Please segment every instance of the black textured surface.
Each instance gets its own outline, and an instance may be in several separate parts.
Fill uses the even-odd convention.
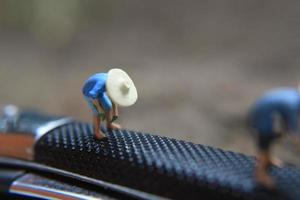
[[[300,199],[300,170],[291,166],[287,166],[281,169],[274,167],[271,168],[270,172],[276,180],[279,189],[275,192],[266,191],[257,186],[253,179],[254,159],[237,153],[225,151],[219,149],[163,137],[131,131],[123,130],[113,131],[107,134],[109,140],[99,141],[93,138],[91,126],[85,123],[75,122],[56,129],[50,132],[40,139],[35,148],[35,160],[40,163],[95,178],[141,190],[147,192],[176,199],[199,199],[203,197],[213,199]]]

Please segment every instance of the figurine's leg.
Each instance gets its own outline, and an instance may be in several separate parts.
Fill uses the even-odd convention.
[[[94,131],[94,135],[98,140],[99,138],[99,140],[104,138],[106,137],[104,133],[102,132],[100,126],[101,128],[101,117],[98,115],[94,115],[93,117]]]
[[[270,189],[273,189],[274,187],[274,182],[272,178],[268,175],[267,170],[269,166],[269,162],[270,158],[269,152],[264,151],[260,151],[257,156],[257,162],[255,171],[255,175],[256,181],[263,185],[264,186]]]
[[[120,129],[121,127],[119,124],[111,122],[112,117],[112,113],[111,111],[107,111],[105,112],[106,118],[107,129],[110,131],[116,129]]]
[[[93,113],[94,111],[93,119],[94,131],[94,135],[98,140],[102,139],[106,137],[104,133],[101,130],[101,120],[102,120],[100,115],[102,107],[101,106],[98,101],[99,100],[93,100],[92,102],[94,107],[92,108],[94,108]]]
[[[267,169],[269,168],[271,161],[270,151],[270,147],[272,140],[272,138],[270,137],[259,137],[258,146],[259,150],[257,154],[257,160],[255,172],[255,177],[257,182],[258,182],[267,188],[272,189],[275,187],[273,179],[268,175]]]
[[[272,156],[268,157],[270,158],[269,162],[269,166],[274,165],[278,167],[283,167],[283,163],[284,164],[279,158]],[[282,135],[282,132],[278,132],[274,138],[270,139],[272,141],[276,140],[282,137],[283,133]]]

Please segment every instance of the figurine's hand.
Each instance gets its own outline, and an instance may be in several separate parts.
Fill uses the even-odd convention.
[[[118,115],[114,115],[112,118],[111,122],[113,122],[118,119]]]
[[[279,159],[275,157],[272,157],[271,160],[271,164],[272,164],[278,167],[283,167],[284,163]]]

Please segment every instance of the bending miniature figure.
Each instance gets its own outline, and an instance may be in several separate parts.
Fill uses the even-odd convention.
[[[257,161],[256,165],[255,174],[256,181],[267,188],[271,189],[275,188],[274,180],[268,175],[267,170],[270,166],[272,164],[280,166],[280,161],[278,160],[272,159],[270,152],[270,147],[274,139],[278,138],[282,136],[286,133],[290,133],[292,137],[293,136],[297,136],[294,140],[299,142],[300,136],[295,133],[299,133],[300,100],[300,91],[296,88],[279,88],[270,91],[257,100],[251,110],[250,115],[251,125],[255,130],[257,134],[258,143]]]
[[[98,73],[91,76],[85,81],[82,91],[84,97],[93,113],[93,117],[94,135],[97,139],[102,139],[107,136],[101,131],[101,122],[106,120],[106,126],[107,130],[118,129],[122,127],[118,124],[113,122],[119,117],[118,110],[118,106],[127,107],[133,105],[136,101],[138,97],[136,88],[133,82],[127,74],[127,73],[120,69],[112,69],[107,73]]]

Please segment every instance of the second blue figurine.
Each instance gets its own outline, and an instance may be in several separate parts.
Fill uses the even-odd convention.
[[[120,69],[112,69],[107,73],[98,73],[91,76],[85,81],[82,91],[84,97],[93,113],[94,134],[97,139],[101,139],[105,138],[105,134],[101,130],[101,122],[106,119],[107,130],[118,129],[122,127],[118,124],[112,122],[118,118],[118,106],[122,106],[125,107],[133,105],[136,101],[138,97],[136,88],[133,82],[127,74],[127,73]]]
[[[257,134],[257,142],[258,146],[257,161],[255,172],[255,177],[257,182],[270,189],[274,189],[275,185],[273,179],[268,175],[267,170],[271,164],[274,164],[273,159],[271,159],[270,148],[272,143],[275,139],[280,137],[287,133],[295,135],[297,140],[300,138],[298,134],[299,133],[300,99],[300,94],[298,88],[291,88],[280,88],[269,91],[256,101],[250,112],[250,118],[251,124]]]

